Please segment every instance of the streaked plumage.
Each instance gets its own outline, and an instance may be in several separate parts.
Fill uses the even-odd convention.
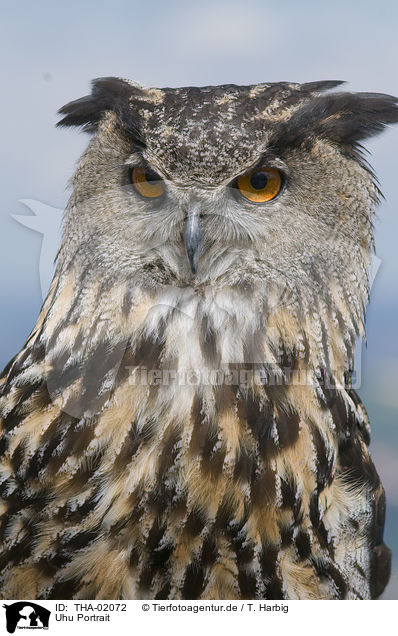
[[[379,195],[372,174],[359,152],[358,142],[398,120],[397,100],[384,94],[324,93],[339,82],[168,89],[146,89],[127,81],[112,78],[95,81],[92,95],[63,107],[61,125],[80,125],[94,134],[73,178],[74,191],[67,209],[56,274],[36,325],[24,348],[4,370],[0,398],[0,594],[6,598],[198,598],[205,599],[260,598],[274,599],[375,598],[382,592],[389,578],[390,554],[383,542],[385,496],[368,451],[370,429],[365,410],[350,384],[356,338],[363,335],[364,304],[368,297],[373,211]],[[254,206],[238,194],[235,178],[257,165],[271,165],[283,174],[284,187],[274,200]],[[129,178],[135,165],[158,173],[165,182],[165,195],[155,200],[144,199],[134,189]],[[187,217],[196,225],[189,235],[197,258],[197,272],[187,251]]]

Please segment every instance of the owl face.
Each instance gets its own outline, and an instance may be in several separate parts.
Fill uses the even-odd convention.
[[[339,82],[321,82],[299,85],[289,83],[173,89],[146,89],[128,82],[111,78],[95,81],[92,95],[64,106],[62,125],[80,125],[95,134],[74,177],[74,192],[66,214],[64,241],[61,253],[66,261],[79,258],[85,271],[101,271],[105,280],[124,280],[149,287],[169,285],[199,289],[238,286],[252,290],[269,288],[288,289],[300,310],[322,297],[329,304],[332,289],[351,295],[359,308],[368,289],[367,273],[372,236],[372,213],[378,195],[370,171],[358,153],[357,142],[381,129],[385,123],[396,121],[398,112],[394,98],[378,94],[325,93]]]

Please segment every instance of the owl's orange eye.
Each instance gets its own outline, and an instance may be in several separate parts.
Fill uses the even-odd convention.
[[[270,201],[275,198],[280,191],[282,186],[282,176],[278,169],[270,167],[256,168],[248,172],[241,175],[237,178],[237,186],[240,192],[245,198],[254,203],[264,203]]]
[[[135,188],[140,195],[147,198],[158,198],[165,192],[165,186],[163,180],[154,172],[151,169],[135,166],[131,173],[131,180]]]

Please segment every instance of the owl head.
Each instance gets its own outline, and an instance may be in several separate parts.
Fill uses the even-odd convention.
[[[94,135],[73,176],[73,193],[66,212],[63,239],[59,260],[64,269],[78,263],[84,280],[95,274],[111,286],[117,281],[147,289],[166,287],[195,290],[197,294],[234,289],[248,306],[254,303],[265,314],[281,302],[302,325],[311,315],[326,316],[341,333],[349,332],[350,348],[361,329],[364,302],[368,294],[368,273],[372,239],[372,217],[379,193],[375,179],[361,152],[360,142],[398,120],[398,100],[385,94],[330,92],[342,82],[326,81],[297,84],[283,82],[248,86],[233,85],[151,89],[118,78],[95,79],[91,94],[62,107],[60,126],[79,126]],[[311,327],[318,343],[327,337],[321,321]]]

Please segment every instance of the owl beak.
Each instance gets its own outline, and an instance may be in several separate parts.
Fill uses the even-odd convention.
[[[196,274],[198,266],[198,262],[200,253],[200,249],[202,238],[202,230],[200,220],[200,205],[195,202],[188,210],[185,222],[184,235],[184,239],[186,250],[192,273]]]

